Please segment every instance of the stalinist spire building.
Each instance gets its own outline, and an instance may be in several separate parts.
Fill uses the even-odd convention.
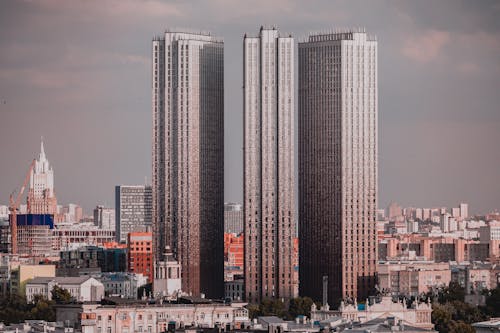
[[[43,140],[41,142],[40,154],[31,172],[30,179],[30,184],[27,203],[27,209],[29,214],[57,214],[57,201],[54,189],[54,172],[47,159],[45,154]]]

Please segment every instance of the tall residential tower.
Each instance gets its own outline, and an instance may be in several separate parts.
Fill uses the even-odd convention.
[[[175,258],[181,264],[182,290],[197,296],[203,293],[208,297],[222,297],[224,293],[223,278],[224,172],[223,111],[224,107],[223,80],[223,41],[208,34],[174,31],[168,31],[152,40],[152,104],[153,120],[152,173],[154,252],[155,260],[162,261],[167,246],[171,249]]]
[[[295,296],[295,284],[293,270],[293,238],[295,234],[294,188],[295,184],[294,173],[294,42],[291,36],[281,37],[278,30],[261,28],[258,37],[244,37],[244,158],[244,225],[245,247],[245,292],[247,302],[257,302],[266,298],[291,298]]]
[[[328,282],[328,303],[335,306],[340,299],[363,299],[373,292],[376,281],[377,244],[375,227],[377,200],[377,41],[362,31],[344,31],[346,32],[312,35],[299,45],[299,238],[300,294],[318,301],[322,299],[321,285],[325,276]]]

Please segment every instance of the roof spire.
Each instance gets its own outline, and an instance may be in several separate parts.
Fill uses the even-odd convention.
[[[44,146],[43,140],[43,136],[41,136],[41,140],[40,155],[40,160],[44,160],[46,159],[45,155]]]

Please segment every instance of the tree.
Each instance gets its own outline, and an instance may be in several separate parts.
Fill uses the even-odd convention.
[[[450,282],[449,286],[441,289],[438,293],[438,302],[442,304],[444,304],[447,302],[455,301],[455,300],[459,301],[464,302],[465,296],[465,288],[462,287],[459,283],[455,282]]]
[[[260,312],[260,308],[258,304],[248,304],[247,307],[249,313],[249,317],[250,319],[254,319],[261,315]]]
[[[50,301],[43,297],[37,295],[34,299],[34,306],[31,308],[29,317],[31,319],[35,319],[49,321],[56,321],[56,315],[54,307],[55,303],[54,301]]]
[[[72,302],[73,298],[69,292],[69,291],[56,285],[57,286],[54,286],[51,292],[52,296],[52,300],[57,304],[67,304]]]
[[[285,305],[281,300],[277,299],[264,299],[259,306],[259,312],[261,316],[276,316],[282,318],[286,317],[287,314],[285,309]]]
[[[495,317],[499,317],[500,315],[500,287],[498,287],[494,289],[488,292],[487,291],[485,304],[484,311],[488,316]]]
[[[306,316],[310,318],[310,314],[312,303],[313,305],[313,301],[311,298],[307,297],[298,297],[290,300],[290,302],[288,312],[290,319],[293,319],[300,315],[302,315]]]

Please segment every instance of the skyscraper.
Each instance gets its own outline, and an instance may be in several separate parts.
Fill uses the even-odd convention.
[[[118,242],[127,242],[127,234],[133,232],[143,232],[150,231],[152,224],[152,191],[151,186],[143,185],[119,185],[115,187],[115,199],[116,237]]]
[[[295,227],[294,194],[294,99],[294,42],[291,36],[281,37],[278,30],[261,28],[258,37],[244,36],[244,218],[245,250],[245,287],[246,301],[257,302],[265,298],[294,298],[293,255],[293,240]]]
[[[43,139],[41,142],[40,153],[30,174],[30,184],[27,202],[27,208],[28,214],[57,214],[57,201],[54,189],[54,172],[47,159],[45,153]]]
[[[376,282],[377,244],[376,239],[377,177],[377,41],[362,31],[346,31],[346,32],[311,35],[306,41],[299,43],[299,208],[300,294],[318,301],[322,299],[321,287],[324,275],[328,280],[328,303],[333,306],[342,298],[354,298],[363,299],[372,292]]]
[[[222,297],[224,293],[223,272],[224,161],[223,122],[223,41],[208,34],[173,31],[167,31],[164,35],[153,39],[152,51],[153,59],[152,63],[153,161],[153,181],[152,185],[154,248],[155,259],[162,261],[167,245],[181,265],[182,291],[198,295],[205,293],[207,297]]]

